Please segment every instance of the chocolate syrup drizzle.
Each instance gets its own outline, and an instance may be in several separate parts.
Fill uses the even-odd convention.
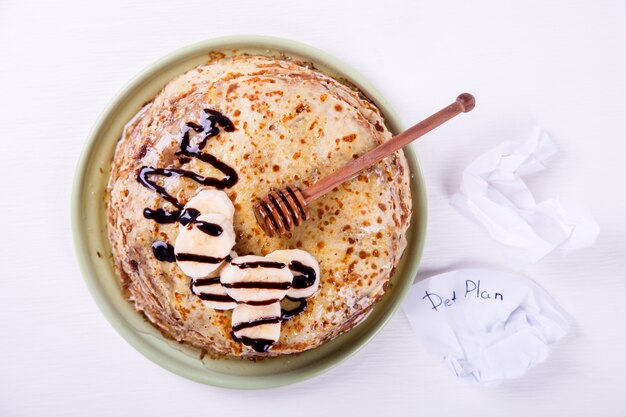
[[[234,266],[236,266],[241,269],[258,268],[258,267],[267,268],[282,269],[286,267],[285,263],[270,261],[255,261],[251,262],[231,263]]]
[[[206,301],[221,302],[227,303],[232,302],[234,302],[234,299],[227,295],[214,294],[198,293],[192,292],[202,300]]]
[[[288,290],[292,286],[290,282],[278,282],[256,281],[240,281],[242,282],[226,283],[221,284],[226,288],[245,289],[265,289]]]
[[[196,254],[191,253],[187,253],[181,252],[183,253],[176,253],[175,257],[177,261],[189,261],[201,263],[215,264],[220,263],[224,261],[230,262],[231,258],[230,255],[223,257],[215,257]]]
[[[156,240],[152,245],[152,250],[154,255],[157,260],[164,262],[175,262],[175,257],[174,248],[168,243],[162,241]]]
[[[294,261],[290,262],[289,267],[290,270],[302,274],[300,275],[294,275],[293,281],[293,285],[292,285],[294,289],[302,289],[307,288],[311,286],[315,283],[316,277],[316,273],[314,268],[305,265],[298,261]]]
[[[305,311],[306,311],[307,307],[307,302],[306,298],[293,298],[288,296],[284,297],[291,301],[299,303],[298,305],[291,309],[281,308],[281,317],[282,321],[287,321],[300,314]]]
[[[181,211],[177,211],[179,212],[179,216],[177,220],[184,226],[186,226],[191,223],[196,222],[197,218],[200,216],[200,212],[197,210],[192,208],[188,208]]]
[[[153,209],[145,208],[143,212],[144,217],[160,224],[169,224],[179,222],[185,226],[192,223],[201,231],[211,236],[220,236],[223,232],[222,227],[216,224],[199,220],[200,212],[192,208],[184,209],[184,205],[175,197],[168,193],[163,186],[158,185],[151,177],[157,176],[172,177],[184,177],[189,178],[203,185],[208,185],[220,189],[229,188],[235,185],[238,180],[236,171],[210,154],[201,152],[205,146],[208,139],[219,134],[219,125],[227,132],[233,132],[235,128],[232,122],[225,116],[219,112],[211,109],[204,109],[204,114],[199,124],[192,122],[186,122],[186,128],[183,132],[180,147],[176,154],[191,158],[196,158],[213,166],[225,175],[222,179],[201,176],[194,172],[182,169],[172,168],[157,168],[144,166],[138,171],[137,179],[143,186],[158,193],[161,197],[175,206],[178,210],[168,211],[162,208]],[[231,257],[220,258],[187,253],[175,254],[172,246],[162,241],[156,241],[152,246],[153,253],[158,260],[166,262],[183,261],[190,261],[217,264]],[[196,145],[190,145],[190,130],[199,133],[205,132],[203,139]]]
[[[179,219],[182,210],[177,210],[169,212],[164,209],[155,209],[145,208],[143,212],[144,218],[152,220],[160,224],[176,223]]]
[[[237,341],[245,345],[250,347],[257,352],[262,353],[267,352],[274,342],[273,340],[257,338],[251,338],[243,336],[238,338],[232,331],[231,334],[233,340]]]
[[[143,186],[158,193],[161,197],[175,206],[179,211],[185,206],[180,203],[176,197],[168,193],[164,186],[158,185],[152,177],[183,177],[191,179],[199,184],[214,187],[218,189],[232,188],[238,180],[238,175],[234,169],[210,154],[201,152],[204,148],[208,139],[218,135],[220,131],[219,126],[226,132],[233,132],[235,128],[232,122],[225,116],[219,112],[211,109],[204,109],[204,114],[200,125],[193,122],[187,122],[184,129],[179,149],[175,154],[183,157],[196,158],[212,166],[224,174],[224,178],[205,177],[188,170],[177,168],[159,168],[144,166],[138,172],[137,179]],[[167,212],[162,209],[147,209],[143,211],[145,217],[161,223],[175,223],[176,212]],[[203,139],[195,145],[191,145],[190,130],[199,133],[205,133]]]
[[[232,328],[234,332],[248,328],[254,327],[266,324],[272,324],[281,322],[281,317],[267,317],[265,318],[261,318],[247,322],[242,322],[235,325],[234,324]]]
[[[222,235],[223,230],[219,225],[197,220],[200,213],[192,208],[184,209],[184,205],[174,196],[168,193],[165,187],[157,184],[154,177],[188,178],[201,185],[222,189],[234,187],[238,180],[238,175],[234,169],[211,154],[202,152],[209,138],[217,136],[220,132],[220,127],[226,132],[233,132],[235,128],[231,120],[216,110],[204,109],[204,114],[199,124],[194,122],[187,122],[183,131],[179,150],[175,153],[179,158],[180,163],[184,164],[195,158],[212,166],[224,174],[223,178],[205,177],[191,171],[179,168],[159,168],[144,166],[137,172],[137,181],[145,187],[157,193],[165,200],[174,206],[177,210],[169,211],[163,208],[144,208],[143,216],[160,224],[170,224],[180,222],[184,227],[192,223],[200,230],[212,236]],[[299,303],[294,309],[281,309],[281,317],[263,318],[233,326],[232,338],[246,345],[258,352],[266,352],[275,341],[235,336],[235,331],[270,323],[277,323],[288,320],[306,310],[307,304],[306,299],[285,298]],[[301,275],[294,276],[293,283],[285,282],[242,282],[222,285],[228,288],[257,288],[286,290],[290,288],[306,288],[314,284],[316,278],[314,269],[293,260],[288,267]],[[176,253],[170,244],[162,241],[155,241],[151,247],[156,259],[163,262],[188,261],[217,264],[223,261],[229,262],[233,259],[229,256],[221,258],[188,253]],[[196,293],[194,287],[214,285],[220,283],[219,277],[190,280],[190,291],[204,301],[229,302],[234,301],[229,295]],[[242,269],[263,267],[281,269],[287,267],[284,263],[268,261],[231,263]],[[202,140],[196,144],[191,144],[190,130],[198,134],[204,133]],[[257,306],[272,304],[278,299],[247,302]]]
[[[199,293],[195,291],[194,287],[198,287],[216,285],[220,285],[220,277],[212,277],[212,278],[190,279],[190,292],[197,296],[202,300],[208,301],[221,302],[225,303],[236,302],[229,295],[221,294],[213,294]]]
[[[219,276],[217,277],[206,278],[202,278],[196,279],[191,281],[191,285],[200,287],[201,286],[208,286],[218,284],[220,283],[220,278]]]
[[[263,306],[270,305],[276,302],[278,302],[281,300],[277,299],[267,299],[269,300],[251,301],[246,301],[246,305],[247,304],[251,306]]]
[[[268,324],[280,323],[282,321],[281,317],[263,317],[248,322],[244,322],[233,325],[231,334],[234,340],[242,343],[245,345],[249,346],[254,350],[261,353],[266,352],[274,342],[273,340],[258,338],[251,338],[244,336],[237,336],[235,332],[245,329]]]
[[[184,227],[190,224],[194,224],[199,230],[211,236],[215,237],[220,236],[223,232],[223,228],[217,224],[212,223],[201,220],[197,220],[201,213],[197,210],[192,208],[188,208],[183,210],[180,214],[179,221]]]

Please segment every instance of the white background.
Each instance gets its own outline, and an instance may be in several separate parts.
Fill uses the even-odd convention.
[[[622,1],[428,1],[208,1],[124,0],[86,1],[0,0],[0,233],[0,416],[149,416],[412,415],[550,416],[559,415],[626,416],[626,100],[626,3]],[[313,380],[276,390],[243,392],[203,386],[168,373],[137,353],[111,328],[90,297],[77,266],[70,237],[69,200],[73,171],[87,133],[104,106],[129,79],[167,52],[202,39],[231,34],[264,34],[292,38],[323,49],[358,69],[382,91],[407,123],[419,120],[466,90],[477,95],[477,110],[435,131],[418,144],[428,185],[429,231],[420,276],[463,265],[507,266],[496,245],[478,228],[455,212],[447,201],[458,188],[461,171],[475,156],[504,140],[521,138],[534,123],[544,126],[555,139],[561,151],[547,172],[528,181],[539,199],[552,196],[589,208],[602,226],[597,245],[562,258],[547,258],[523,270],[546,288],[576,320],[572,333],[557,345],[548,361],[519,379],[491,389],[459,382],[414,339],[405,316],[400,312],[371,344],[339,367]]]

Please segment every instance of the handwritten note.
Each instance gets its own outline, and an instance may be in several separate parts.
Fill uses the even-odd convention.
[[[490,299],[503,301],[504,299],[503,294],[499,292],[490,292],[481,288],[481,280],[479,279],[475,281],[471,279],[465,279],[465,289],[463,295],[464,299],[469,296],[484,300],[490,300]],[[434,292],[431,293],[425,290],[422,299],[427,299],[432,305],[432,309],[436,310],[442,306],[447,307],[453,306],[456,302],[456,290],[452,290],[452,294],[448,299]]]
[[[546,292],[533,281],[523,276],[503,271],[487,269],[464,269],[441,274],[416,283],[411,290],[403,307],[418,339],[445,362],[457,376],[483,384],[490,385],[523,375],[526,371],[547,358],[552,344],[563,337],[569,330],[569,317]]]

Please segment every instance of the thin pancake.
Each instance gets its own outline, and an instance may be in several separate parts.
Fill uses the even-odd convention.
[[[174,243],[178,230],[176,224],[158,224],[143,217],[144,208],[175,208],[135,180],[141,166],[188,169],[204,176],[221,176],[213,167],[194,158],[186,162],[176,155],[181,139],[181,127],[187,122],[198,122],[205,108],[216,109],[231,119],[237,129],[233,132],[221,132],[207,142],[203,152],[210,153],[237,170],[239,181],[227,191],[236,208],[234,223],[237,240],[234,250],[241,255],[250,254],[264,255],[277,249],[300,248],[309,252],[321,263],[320,291],[308,300],[307,311],[282,324],[281,338],[265,356],[300,352],[317,346],[356,325],[382,295],[406,245],[405,236],[411,212],[409,173],[403,153],[399,152],[309,206],[313,216],[288,237],[267,237],[257,225],[251,207],[255,197],[265,195],[271,188],[291,184],[304,188],[352,159],[391,137],[378,110],[351,88],[329,77],[295,62],[260,56],[240,56],[221,59],[199,67],[175,79],[129,123],[116,151],[107,196],[109,234],[116,263],[129,298],[166,335],[219,355],[258,356],[231,338],[230,311],[217,311],[206,307],[189,289],[189,280],[175,264],[158,261],[151,252],[151,245],[156,240]],[[199,185],[192,181],[173,177],[163,179],[163,186],[183,204],[197,192]]]

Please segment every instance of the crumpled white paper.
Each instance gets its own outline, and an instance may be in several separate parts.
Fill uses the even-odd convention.
[[[488,269],[464,269],[444,273],[416,283],[411,289],[403,308],[418,339],[426,345],[427,349],[440,357],[457,376],[486,385],[494,385],[504,380],[516,378],[547,358],[551,345],[568,333],[570,318],[542,288],[526,277],[508,272]]]
[[[521,177],[544,170],[546,161],[558,151],[546,131],[536,128],[527,140],[521,143],[515,142],[506,142],[478,157],[464,170],[460,193],[452,197],[451,204],[467,217],[483,226],[492,238],[501,243],[522,252],[523,256],[531,262],[535,262],[554,251],[565,253],[577,249],[593,245],[599,233],[599,227],[590,215],[581,210],[564,209],[556,198],[537,203]]]

